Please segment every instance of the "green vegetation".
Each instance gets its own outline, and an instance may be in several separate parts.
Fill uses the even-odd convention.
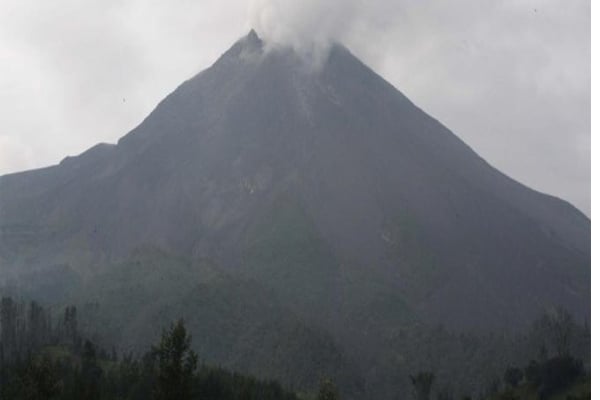
[[[39,321],[48,321],[49,313],[36,303],[26,306],[6,297],[2,301],[2,333],[0,345],[0,399],[23,400],[117,400],[174,400],[203,399],[226,400],[258,399],[291,400],[299,399],[296,394],[283,388],[278,382],[262,380],[206,365],[198,366],[198,357],[191,349],[191,337],[181,319],[163,333],[158,344],[138,358],[128,353],[119,360],[115,352],[109,354],[81,336],[77,322],[77,308],[67,307],[62,319],[53,327],[48,325],[39,331],[33,331],[34,326],[41,326]],[[26,315],[30,318],[25,326],[18,322]],[[37,332],[39,340],[32,339]],[[17,333],[24,335],[11,335]]]
[[[410,375],[410,379],[414,389],[416,400],[427,400],[429,399],[435,377],[433,373],[429,372],[420,372],[415,376]]]
[[[506,384],[503,390],[499,390],[489,396],[488,400],[511,400],[515,399],[526,400],[587,400],[591,399],[591,384],[590,377],[582,370],[569,370],[572,366],[577,364],[577,361],[569,357],[558,357],[536,366],[544,371],[544,377],[536,377],[532,381],[530,377],[524,379],[518,383],[513,385],[514,381]],[[510,368],[510,374],[514,374],[517,368]]]
[[[141,352],[148,348],[160,334],[162,327],[168,326],[174,315],[183,318],[194,339],[192,346],[204,362],[268,379],[275,379],[285,384],[306,390],[315,391],[321,376],[329,376],[354,391],[358,373],[345,356],[340,346],[328,332],[308,322],[288,307],[274,291],[255,281],[215,271],[208,263],[191,263],[151,248],[141,250],[126,262],[112,267],[88,283],[72,300],[87,299],[78,305],[82,312],[79,321],[83,331],[102,347]]]
[[[231,361],[235,366],[228,369],[211,367],[206,363],[213,347],[226,346],[230,341],[219,342],[200,334],[193,341],[187,325],[181,319],[162,332],[158,343],[134,353],[118,354],[113,346],[110,352],[89,340],[81,329],[98,312],[95,307],[80,308],[66,306],[56,319],[48,309],[35,302],[27,304],[5,296],[0,303],[0,399],[92,399],[157,399],[326,399],[330,400],[393,396],[445,400],[460,399],[472,396],[493,400],[516,399],[589,399],[589,357],[588,328],[579,326],[564,310],[553,310],[535,321],[528,335],[506,336],[479,336],[449,333],[442,328],[431,330],[416,326],[387,342],[388,357],[363,362],[357,371],[347,362],[337,346],[325,335],[310,330],[299,322],[276,313],[271,321],[263,319],[266,325],[252,327],[242,315],[249,312],[254,319],[272,297],[257,300],[254,288],[225,279],[216,279],[211,286],[200,291],[188,304],[193,305],[199,317],[217,321],[219,315],[229,315],[225,325],[215,328],[217,333],[226,336],[229,329],[249,329],[245,336],[236,331],[233,337],[243,338],[244,345],[233,348]],[[359,376],[377,373],[364,388]],[[287,386],[295,380],[298,392],[285,389],[274,377]],[[244,369],[258,371],[258,378],[236,372]],[[522,362],[515,362],[519,357],[505,357],[510,350],[521,355]],[[175,315],[183,308],[166,309],[166,315]],[[240,302],[222,294],[233,294]],[[237,328],[230,324],[235,321],[241,323]],[[211,305],[202,311],[202,303]],[[270,351],[267,343],[276,344]],[[157,319],[156,325],[167,326]],[[214,320],[207,310],[215,313]]]
[[[187,333],[183,321],[179,320],[176,324],[171,326],[170,330],[163,332],[159,345],[152,350],[158,364],[157,368],[158,370],[154,394],[155,400],[165,400],[174,399],[187,400],[193,398],[193,393],[194,375],[197,369],[198,357],[190,348],[191,338]]]
[[[317,396],[317,400],[340,400],[340,395],[338,390],[334,383],[329,379],[325,379],[321,381],[318,394]]]

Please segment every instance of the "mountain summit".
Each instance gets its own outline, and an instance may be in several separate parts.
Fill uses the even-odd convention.
[[[300,318],[326,330],[343,343],[359,343],[367,337],[373,341],[408,321],[439,323],[462,329],[512,329],[526,325],[546,307],[563,306],[582,319],[590,316],[590,220],[563,200],[531,190],[494,169],[445,127],[425,113],[341,45],[333,45],[319,67],[314,69],[290,48],[266,46],[253,30],[229,49],[213,65],[179,86],[137,127],[113,145],[102,144],[49,168],[0,177],[0,277],[52,296],[81,287],[147,245],[189,260],[209,260],[216,270],[260,284]],[[58,282],[50,290],[46,282],[51,272]]]

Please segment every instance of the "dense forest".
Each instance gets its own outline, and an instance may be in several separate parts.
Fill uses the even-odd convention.
[[[191,338],[182,319],[172,323],[149,349],[141,354],[123,353],[114,348],[102,348],[89,339],[94,335],[82,328],[77,308],[72,305],[53,311],[35,302],[16,301],[10,297],[3,297],[0,306],[0,399],[194,399],[340,399],[348,392],[328,377],[322,376],[315,392],[308,392],[303,388],[287,388],[275,381],[257,378],[202,363],[202,355],[194,352]],[[568,313],[561,309],[546,313],[533,323],[529,333],[517,335],[505,335],[500,339],[493,335],[481,336],[451,334],[440,327],[431,330],[430,335],[417,338],[406,335],[402,338],[417,349],[428,343],[429,354],[406,353],[410,357],[420,358],[421,366],[430,366],[403,377],[417,400],[443,400],[472,398],[491,399],[590,399],[589,368],[589,326],[579,326]],[[490,361],[496,361],[493,352],[502,348],[502,344],[510,343],[514,346],[538,346],[535,357],[520,365],[505,365],[502,374],[482,383],[486,390],[479,393],[469,393],[446,383],[464,381],[471,373],[461,368],[457,348],[462,347],[462,353],[488,351]],[[455,370],[431,366],[432,353],[443,352],[445,347],[446,363],[455,363]]]
[[[191,348],[191,339],[181,319],[164,331],[158,343],[145,353],[137,356],[130,354],[118,356],[115,349],[107,351],[98,347],[89,340],[84,338],[78,327],[77,307],[66,307],[60,319],[54,324],[50,312],[34,301],[28,304],[15,302],[10,296],[2,299],[1,309],[0,382],[0,399],[86,399],[90,400],[111,399],[225,399],[275,399],[288,400],[297,399],[298,395],[284,388],[277,382],[260,380],[228,371],[217,367],[202,365],[198,357]],[[324,390],[328,390],[328,383],[323,381]]]

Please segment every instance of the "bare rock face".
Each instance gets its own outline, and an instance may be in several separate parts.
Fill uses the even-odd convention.
[[[45,280],[45,271],[68,270],[84,283],[142,246],[151,245],[189,259],[209,259],[225,272],[264,284],[295,312],[350,342],[366,330],[373,337],[410,319],[442,323],[459,328],[489,329],[522,327],[547,306],[562,305],[582,320],[590,314],[590,220],[566,202],[528,189],[490,166],[450,131],[421,110],[339,44],[333,46],[321,65],[314,66],[288,48],[268,49],[253,32],[230,48],[215,64],[175,89],[141,124],[114,145],[100,145],[49,168],[0,177],[0,278],[36,286],[35,279]]]

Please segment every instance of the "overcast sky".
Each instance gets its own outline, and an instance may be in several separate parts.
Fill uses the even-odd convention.
[[[253,26],[267,40],[293,43],[340,41],[426,111],[446,125],[490,163],[512,177],[536,189],[567,199],[589,215],[590,207],[590,0],[318,0],[119,0],[0,0],[0,174],[56,164],[67,155],[74,155],[99,142],[114,142],[135,126],[177,85],[207,66]]]

